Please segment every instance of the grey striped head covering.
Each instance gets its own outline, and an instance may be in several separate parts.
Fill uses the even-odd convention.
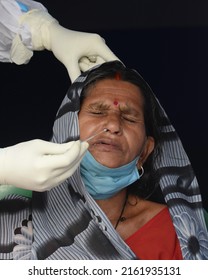
[[[110,260],[129,259],[136,259],[135,255],[115,230],[106,216],[86,190],[81,178],[79,167],[74,175],[57,187],[48,192],[42,193],[33,193],[32,201],[26,200],[21,211],[21,218],[32,215],[32,224],[29,217],[27,221],[27,233],[25,237],[28,241],[24,251],[19,237],[17,233],[15,241],[21,247],[15,246],[13,250],[13,258],[40,259],[106,259]],[[181,247],[183,258],[188,260],[197,259],[208,259],[208,235],[204,218],[200,190],[189,160],[184,150],[181,142],[174,128],[171,124],[164,110],[148,85],[135,70],[131,70],[143,83],[153,100],[154,106],[159,113],[162,121],[159,128],[162,138],[160,157],[155,157],[153,163],[156,176],[165,202],[168,206]],[[128,71],[119,61],[105,63],[79,76],[69,89],[58,111],[54,125],[52,141],[59,143],[79,139],[78,113],[80,108],[80,99],[83,90],[88,84],[97,79],[105,78],[105,74],[108,69],[114,69],[124,68]],[[9,254],[3,254],[9,258]]]

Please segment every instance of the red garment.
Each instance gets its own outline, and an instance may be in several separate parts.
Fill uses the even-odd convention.
[[[128,238],[125,241],[140,260],[179,260],[183,259],[178,239],[169,213],[168,208],[165,208],[132,235]]]

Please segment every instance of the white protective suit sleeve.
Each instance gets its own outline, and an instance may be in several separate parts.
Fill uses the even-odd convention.
[[[24,25],[25,26],[20,26],[19,19],[27,10],[24,11],[20,6],[15,0],[0,0],[0,62],[14,62],[11,55],[12,45],[18,44],[16,52],[17,51],[20,56],[15,63],[20,64],[28,63],[33,55],[32,42],[31,33],[28,26]],[[35,9],[47,12],[47,10],[41,3],[34,1],[28,0],[24,0],[21,2],[26,4],[29,10]],[[15,42],[12,41],[15,40]]]
[[[57,20],[50,15],[45,7],[40,3],[30,0],[23,0],[19,1],[9,0],[0,0],[0,61],[7,62],[13,62],[17,64],[21,64],[28,63],[32,56],[34,50],[41,50],[46,49],[52,51],[56,58],[66,66],[70,78],[72,82],[81,74],[81,71],[85,71],[94,66],[110,60],[118,60],[118,59],[105,43],[104,39],[99,34],[74,31],[63,27],[59,24]]]

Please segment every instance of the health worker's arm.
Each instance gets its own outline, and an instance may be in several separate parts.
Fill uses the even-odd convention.
[[[0,0],[0,61],[5,62],[13,62],[17,64],[21,64],[28,63],[32,56],[35,49],[36,51],[46,49],[53,52],[54,56],[61,62],[64,64],[67,69],[70,78],[72,82],[80,75],[81,71],[85,71],[98,64],[112,60],[118,60],[118,58],[109,48],[105,43],[104,39],[99,34],[74,31],[63,27],[59,24],[57,20],[50,15],[45,7],[40,3],[29,0],[13,1],[15,0]]]

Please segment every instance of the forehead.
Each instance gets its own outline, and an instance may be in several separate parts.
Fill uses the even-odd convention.
[[[86,100],[87,98],[88,102],[97,100],[104,101],[107,103],[109,102],[113,102],[115,100],[122,103],[122,102],[127,103],[132,103],[136,105],[143,105],[143,95],[139,87],[131,83],[125,81],[110,79],[106,79],[97,82],[91,86],[89,88],[86,95]]]

